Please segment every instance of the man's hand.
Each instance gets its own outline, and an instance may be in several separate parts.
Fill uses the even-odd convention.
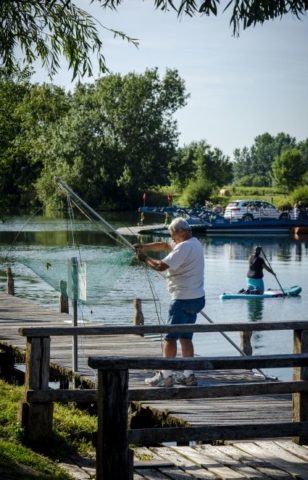
[[[133,247],[135,250],[136,251],[141,251],[139,252],[143,251],[143,245],[141,244],[137,244],[137,243],[133,245]]]
[[[145,262],[147,258],[148,258],[146,254],[138,250],[136,250],[136,255],[139,260],[143,262]]]

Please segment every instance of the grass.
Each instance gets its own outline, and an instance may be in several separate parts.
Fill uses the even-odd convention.
[[[17,420],[18,404],[23,397],[25,387],[18,387],[7,383],[0,379],[0,480],[11,480],[19,478],[26,480],[34,479],[39,480],[73,480],[71,476],[56,464],[60,461],[64,461],[69,455],[78,453],[83,456],[94,457],[95,453],[92,443],[92,435],[97,429],[97,418],[77,409],[74,405],[67,405],[55,404],[54,415],[54,429],[52,438],[40,445],[39,449],[34,450],[26,446],[23,431]]]

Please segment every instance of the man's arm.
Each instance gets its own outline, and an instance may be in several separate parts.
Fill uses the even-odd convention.
[[[172,250],[171,244],[168,242],[152,242],[154,243],[138,244],[134,244],[133,246],[138,252],[153,251],[159,252],[168,250]]]
[[[167,270],[169,267],[167,264],[162,261],[155,259],[152,258],[146,255],[145,253],[136,251],[136,255],[139,260],[144,262],[150,267],[154,270],[162,272],[163,271]]]

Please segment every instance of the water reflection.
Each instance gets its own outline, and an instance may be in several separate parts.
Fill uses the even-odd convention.
[[[257,322],[262,320],[263,316],[264,304],[264,299],[259,298],[261,299],[249,299],[247,302],[248,310],[248,314],[247,316],[249,321],[253,322]]]

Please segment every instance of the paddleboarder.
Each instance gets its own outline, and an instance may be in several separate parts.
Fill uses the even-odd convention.
[[[267,265],[265,261],[260,255],[262,251],[262,246],[257,246],[254,250],[253,254],[248,258],[249,266],[246,279],[247,289],[243,289],[238,293],[253,294],[263,294],[264,292],[263,270],[265,269],[273,275],[276,276],[272,268]]]

